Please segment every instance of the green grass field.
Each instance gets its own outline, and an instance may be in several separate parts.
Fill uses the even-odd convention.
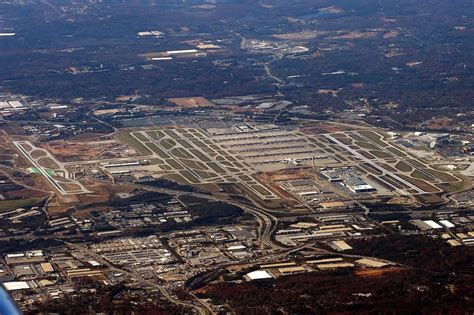
[[[177,148],[172,149],[171,152],[175,157],[187,159],[193,159],[194,157],[189,152],[184,149],[180,148],[177,147]]]
[[[137,150],[140,154],[145,155],[151,155],[152,153],[149,149],[144,146],[143,144],[129,133],[125,131],[124,132],[120,132],[116,134],[116,139],[121,142],[126,144]]]
[[[206,164],[216,172],[220,174],[224,174],[226,173],[225,170],[224,170],[219,166],[215,163],[213,162],[208,163]]]
[[[195,169],[194,172],[200,176],[200,177],[204,179],[208,179],[216,177],[216,174],[208,172]]]
[[[147,142],[148,140],[146,136],[140,133],[133,133],[133,136],[139,140],[139,141],[143,142]]]
[[[177,170],[182,170],[183,168],[180,164],[173,159],[167,159],[166,162],[172,167]]]
[[[373,151],[369,151],[370,153],[378,158],[387,159],[392,157],[393,156],[388,153],[381,151],[375,150],[371,150]]]
[[[198,150],[196,149],[190,149],[189,151],[194,155],[200,160],[204,162],[208,162],[211,161],[208,157]]]
[[[366,140],[358,135],[356,134],[349,134],[349,136],[353,139],[357,141],[365,142]]]
[[[162,131],[167,134],[169,136],[174,139],[178,139],[182,138],[173,131],[169,129],[165,129],[165,130]]]
[[[198,183],[201,181],[193,175],[188,171],[186,170],[184,170],[179,173],[187,180],[192,183]]]
[[[381,136],[377,133],[371,131],[367,131],[363,130],[364,131],[358,131],[359,133],[373,142],[382,147],[387,147],[388,145],[388,144],[381,140]]]
[[[441,197],[436,194],[423,194],[425,195],[420,195],[416,196],[419,201],[423,203],[430,204],[436,204],[444,202],[444,201]]]
[[[146,133],[154,140],[157,141],[163,137],[164,137],[164,134],[160,131],[151,131]]]
[[[370,143],[366,142],[355,142],[355,146],[356,145],[362,148],[372,150],[378,150],[380,149],[376,146]]]
[[[177,142],[182,146],[187,149],[190,149],[194,147],[187,141],[183,139],[178,139]]]
[[[202,148],[206,148],[208,146],[199,140],[193,140],[193,143],[198,147]]]
[[[160,148],[155,144],[153,143],[147,143],[148,146],[157,154],[162,158],[169,158],[169,155],[166,153]]]
[[[425,181],[420,179],[407,176],[403,175],[404,174],[399,174],[399,176],[421,189],[425,191],[425,192],[432,193],[438,192],[438,189]]]
[[[160,145],[164,148],[168,150],[172,149],[175,145],[176,147],[176,142],[174,140],[170,139],[164,139],[160,141]]]
[[[425,165],[414,159],[407,159],[407,163],[408,162],[413,165],[417,167],[425,167]]]
[[[188,167],[194,170],[204,170],[204,171],[208,170],[208,168],[205,164],[201,163],[201,162],[184,159],[180,159],[182,160],[180,161]]]
[[[251,185],[251,187],[263,196],[270,196],[273,194],[267,190],[267,189],[260,185]]]
[[[437,178],[442,181],[447,182],[454,182],[458,181],[458,179],[452,176],[447,173],[433,170],[429,169],[426,169],[425,172]]]
[[[444,183],[436,185],[438,187],[446,192],[451,193],[468,189],[472,187],[472,180],[468,178],[465,177],[464,176],[460,182],[450,183]]]
[[[395,166],[399,171],[404,172],[411,172],[413,170],[411,166],[410,166],[404,162],[402,161],[398,162]]]
[[[31,198],[27,199],[7,200],[1,200],[0,203],[0,213],[1,213],[17,209],[18,208],[27,208],[31,207],[36,206],[40,203],[42,199],[40,198]]]
[[[399,157],[405,157],[406,155],[406,154],[399,150],[393,147],[388,147],[387,150]]]
[[[415,170],[411,175],[412,177],[424,180],[431,182],[435,180],[434,179],[433,177],[427,175],[419,170]]]

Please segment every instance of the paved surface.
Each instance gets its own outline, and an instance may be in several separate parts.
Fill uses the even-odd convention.
[[[400,182],[414,190],[418,193],[424,194],[429,193],[415,185],[402,178],[396,174],[388,171],[363,155],[329,134],[325,134],[324,136],[336,143],[336,144],[350,152],[354,156],[368,164],[382,173],[383,176],[388,174]]]
[[[35,147],[31,142],[27,141],[14,141],[13,143],[17,148],[27,159],[46,179],[51,185],[55,189],[62,195],[70,195],[85,194],[90,193],[79,181],[75,180],[69,178],[69,173],[68,171],[61,162],[57,161],[55,157],[49,152],[43,149]],[[48,158],[55,162],[60,169],[52,171],[60,171],[64,173],[64,180],[66,181],[61,181],[54,178],[47,172],[45,167],[44,167],[39,164],[39,160],[43,158]],[[60,183],[69,184],[74,184],[79,188],[76,190],[68,190],[63,187]],[[42,156],[38,158],[32,158],[31,153],[35,151],[41,151],[46,153],[46,156]],[[28,146],[32,148],[29,150],[25,149],[24,146]]]

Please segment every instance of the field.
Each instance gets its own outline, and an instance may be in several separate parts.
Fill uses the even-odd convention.
[[[120,143],[113,139],[108,140],[94,141],[57,141],[41,144],[42,148],[48,151],[60,161],[64,162],[75,161],[87,161],[91,159],[127,157],[135,156],[143,153],[133,146],[135,143],[129,146],[125,144]],[[123,136],[119,133],[117,136],[119,139]],[[124,143],[127,143],[125,138],[123,138]]]
[[[30,207],[37,206],[41,200],[42,199],[34,198],[29,198],[27,199],[6,200],[4,200],[0,201],[0,213],[19,208],[26,208]]]
[[[189,98],[171,98],[167,100],[173,103],[174,103],[179,107],[185,108],[189,108],[206,107],[213,106],[214,104],[208,100],[202,97],[191,97]]]
[[[69,171],[65,168],[64,164],[56,159],[50,152],[35,146],[31,143],[26,141],[19,141],[13,143],[21,153],[33,166],[35,172],[44,176],[44,177],[52,187],[62,195],[67,195],[84,194],[89,192],[81,183],[76,180],[69,178]],[[63,176],[58,176],[59,174]]]
[[[430,203],[441,202],[439,197],[434,198],[432,193],[439,193],[452,191],[457,189],[462,181],[454,175],[434,169],[425,162],[416,158],[392,143],[384,139],[384,135],[374,130],[354,130],[313,136],[314,142],[320,144],[320,149],[328,151],[327,147],[330,146],[333,150],[335,145],[343,150],[337,155],[342,155],[344,159],[338,158],[341,162],[341,166],[354,165],[360,165],[362,170],[366,171],[379,184],[394,191],[404,191],[404,194],[413,195],[423,195],[432,196],[420,199]],[[325,142],[322,138],[329,140]]]
[[[150,150],[142,144],[139,140],[134,137],[129,133],[124,131],[125,132],[119,132],[116,136],[118,140],[127,144],[131,146],[137,150],[141,155],[148,155],[152,154]]]
[[[125,138],[131,143],[139,142],[139,146],[152,153],[151,156],[155,156],[162,159],[159,165],[162,170],[167,169],[164,173],[166,179],[172,179],[189,184],[240,183],[253,194],[263,199],[271,199],[276,198],[274,194],[260,183],[250,176],[255,172],[251,167],[241,162],[230,152],[198,130],[193,128],[179,128],[175,129],[168,129],[132,132]]]
[[[263,200],[286,199],[288,195],[265,174],[285,174],[278,172],[286,170],[301,170],[306,174],[303,178],[313,178],[320,169],[354,169],[360,177],[368,181],[376,187],[376,191],[358,195],[339,185],[332,185],[323,179],[318,181],[318,190],[329,189],[334,195],[306,199],[295,196],[299,200],[323,201],[341,197],[347,199],[360,198],[371,198],[379,196],[422,195],[430,196],[464,189],[467,184],[457,175],[434,169],[426,162],[417,158],[386,139],[384,134],[374,129],[350,129],[345,125],[331,133],[314,133],[314,128],[284,129],[272,124],[260,125],[241,124],[223,128],[209,128],[205,129],[181,127],[126,131],[121,130],[112,138],[99,141],[83,142],[54,142],[47,145],[50,151],[26,141],[15,142],[16,147],[30,161],[37,173],[43,175],[54,188],[64,195],[82,194],[90,192],[72,175],[75,170],[89,168],[101,169],[112,177],[121,173],[138,178],[144,175],[164,178],[190,185],[233,184],[249,194]],[[439,197],[425,197],[418,200],[439,201]],[[59,153],[60,159],[50,152]],[[71,147],[73,153],[66,154]],[[71,155],[77,152],[76,159]]]

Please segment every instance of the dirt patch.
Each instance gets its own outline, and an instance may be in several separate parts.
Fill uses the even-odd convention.
[[[373,269],[367,269],[355,271],[355,275],[362,277],[378,277],[384,275],[388,273],[400,272],[406,270],[405,268],[401,268],[393,267],[393,268]]]
[[[89,194],[75,195],[68,195],[64,196],[60,195],[55,196],[48,206],[48,213],[52,216],[62,215],[68,212],[75,212],[77,205],[86,206],[90,206],[96,204],[104,203],[109,201],[110,197],[114,192],[107,184],[99,182],[89,181],[84,181],[83,184],[86,188],[94,192]],[[95,207],[90,207],[90,209],[98,209]],[[125,192],[129,192],[133,189],[130,189]],[[119,187],[122,189],[127,189],[124,187]]]
[[[66,191],[70,192],[77,191],[81,190],[80,186],[74,183],[60,183],[59,185]]]
[[[428,121],[428,128],[433,129],[448,129],[452,127],[453,120],[450,118],[446,117],[442,117],[440,118],[434,119],[430,121]]]
[[[136,156],[137,154],[136,150],[126,145],[118,143],[114,140],[108,140],[106,141],[82,142],[72,142],[60,141],[47,144],[42,144],[43,148],[49,151],[59,160],[64,162],[85,161],[95,159],[105,159],[121,157],[127,157]]]
[[[291,169],[289,170],[285,170],[277,172],[274,172],[264,173],[259,176],[262,180],[269,181],[280,181],[291,180],[302,179],[306,177],[307,177],[303,169]]]
[[[445,200],[436,194],[425,194],[423,195],[418,195],[417,194],[416,199],[423,203],[430,204],[437,204],[445,202],[443,201]]]
[[[214,106],[214,104],[205,98],[201,97],[191,97],[187,98],[171,98],[167,100],[174,103],[179,107],[188,108],[205,107]]]
[[[81,134],[70,137],[68,139],[72,141],[88,141],[97,139],[104,136],[104,134],[98,133],[87,133],[85,134]]]
[[[78,195],[78,198],[82,204],[86,205],[96,203],[104,202],[108,201],[115,192],[110,185],[105,183],[92,181],[84,181],[83,184],[87,189],[93,192],[93,193],[81,195]],[[126,190],[125,192],[131,192]]]

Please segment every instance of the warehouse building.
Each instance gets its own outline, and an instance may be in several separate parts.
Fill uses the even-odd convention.
[[[248,281],[258,280],[269,279],[273,278],[273,277],[268,271],[264,270],[255,270],[257,271],[253,271],[246,274],[245,277]]]
[[[356,176],[349,176],[345,179],[344,184],[353,192],[355,193],[372,192],[377,190],[372,186],[368,184],[360,178]]]

